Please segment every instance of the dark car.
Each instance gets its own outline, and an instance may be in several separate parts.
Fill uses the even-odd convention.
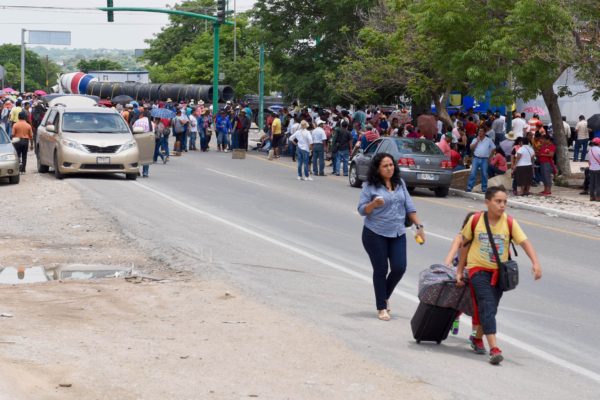
[[[378,138],[363,151],[359,151],[350,161],[349,182],[352,187],[361,187],[363,181],[367,179],[367,174],[372,158],[378,153],[390,153],[399,165],[402,178],[411,192],[416,187],[429,188],[435,192],[436,196],[441,197],[447,196],[452,178],[452,166],[450,161],[442,152],[434,142],[426,139],[416,139],[392,137]]]

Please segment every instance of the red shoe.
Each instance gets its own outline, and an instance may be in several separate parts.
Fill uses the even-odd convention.
[[[540,194],[538,195],[545,196],[549,196],[553,193],[544,191],[537,194]]]
[[[490,351],[490,357],[489,361],[492,365],[496,365],[500,364],[503,360],[503,358],[502,351],[497,347],[493,347]]]
[[[472,334],[469,338],[470,344],[471,342],[471,347],[474,351],[475,353],[480,354],[485,354],[486,352],[484,344],[482,339],[475,338]]]

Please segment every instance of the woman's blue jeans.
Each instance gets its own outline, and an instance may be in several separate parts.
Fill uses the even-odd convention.
[[[406,270],[407,261],[406,250],[406,235],[393,238],[382,236],[377,234],[366,227],[363,227],[362,238],[363,245],[370,259],[373,270],[373,283],[375,294],[377,310],[383,310],[387,308],[386,302],[391,296],[396,286],[400,281]]]
[[[298,176],[302,178],[302,168],[304,168],[304,174],[307,179],[309,176],[309,152],[305,150],[298,148],[297,151],[297,166]]]

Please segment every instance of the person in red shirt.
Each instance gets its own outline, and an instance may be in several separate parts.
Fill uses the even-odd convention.
[[[458,146],[455,142],[451,146],[451,148],[450,159],[453,171],[455,171],[464,170],[465,168],[462,162],[462,158],[460,153],[458,151]]]
[[[493,177],[499,175],[504,175],[507,170],[507,165],[506,156],[502,148],[498,146],[495,151],[489,163],[488,168],[488,177]]]
[[[556,172],[556,168],[554,162],[554,156],[556,148],[551,139],[548,135],[542,135],[540,139],[541,144],[537,153],[538,160],[540,164],[540,172],[544,186],[544,190],[539,194],[546,196],[551,195],[551,191],[553,180],[553,176]]]
[[[452,133],[449,132],[445,134],[440,142],[437,143],[437,145],[447,158],[451,158],[451,149],[450,145],[452,142]]]

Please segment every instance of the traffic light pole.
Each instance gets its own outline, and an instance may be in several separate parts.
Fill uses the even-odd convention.
[[[100,7],[97,9],[108,13],[110,23],[112,12],[117,11],[142,12],[147,12],[160,13],[183,16],[199,19],[208,20],[213,22],[214,32],[214,44],[213,77],[213,116],[218,112],[218,106],[219,60],[219,43],[220,25],[233,25],[235,23],[225,20],[225,15],[224,13],[221,19],[213,16],[172,9],[151,8],[133,7],[110,7],[112,5],[112,0],[107,0],[108,7]]]

